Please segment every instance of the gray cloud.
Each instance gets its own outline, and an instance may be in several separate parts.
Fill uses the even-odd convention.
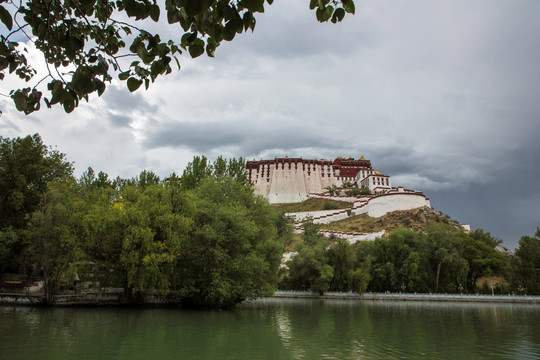
[[[125,115],[115,114],[111,112],[109,112],[108,117],[112,125],[116,127],[124,127],[129,126],[129,125],[131,121],[131,117]]]
[[[147,101],[141,92],[130,93],[123,82],[119,85],[124,87],[121,88],[114,85],[108,86],[106,96],[104,97],[106,109],[116,111],[120,111],[124,113],[137,110],[146,113],[154,113],[158,110],[157,105],[154,105]]]
[[[113,82],[101,98],[94,97],[68,117],[60,111],[43,111],[32,117],[25,117],[7,106],[0,120],[0,130],[4,136],[19,136],[39,132],[47,143],[59,145],[83,170],[89,165],[114,175],[133,176],[145,168],[165,176],[174,171],[180,172],[194,154],[237,156],[248,158],[269,158],[286,155],[313,158],[362,155],[371,160],[375,168],[392,176],[394,184],[422,190],[431,197],[433,206],[457,219],[492,232],[513,247],[521,235],[532,233],[539,224],[537,206],[540,196],[537,184],[540,168],[540,106],[537,98],[540,91],[539,3],[533,0],[514,2],[498,0],[427,2],[421,0],[381,2],[370,0],[356,3],[357,12],[339,24],[318,24],[306,2],[289,1],[277,2],[259,16],[255,33],[243,34],[219,47],[215,58],[181,59],[183,69],[157,81],[148,90],[130,94],[121,83]],[[176,37],[170,28],[155,28]]]
[[[298,122],[270,121],[226,121],[207,123],[180,123],[160,127],[154,131],[149,132],[145,141],[146,148],[167,147],[187,147],[198,153],[208,153],[220,149],[235,148],[235,152],[241,156],[257,155],[265,151],[272,151],[272,149],[286,149],[290,151],[297,148],[308,147],[318,148],[331,145],[331,140],[320,136],[319,129],[310,128],[308,124]]]

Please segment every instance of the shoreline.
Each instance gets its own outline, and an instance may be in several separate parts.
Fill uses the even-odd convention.
[[[427,302],[502,303],[540,304],[540,296],[518,295],[441,294],[419,294],[397,293],[365,293],[361,295],[347,292],[328,292],[322,295],[308,291],[276,291],[270,298],[287,298],[333,300],[376,301],[422,301]],[[46,306],[59,307],[82,306],[113,307],[122,307],[131,306],[120,302],[119,293],[90,293],[63,295],[56,295],[53,304],[47,304],[43,303],[44,297],[40,294],[4,293],[0,293],[0,305]],[[148,295],[143,304],[137,304],[142,307],[171,306],[178,306],[178,299],[156,295]]]
[[[415,301],[448,302],[471,302],[494,303],[513,303],[536,304],[540,304],[540,296],[518,295],[490,295],[468,294],[420,294],[398,293],[365,293],[361,295],[356,293],[338,292],[329,292],[322,295],[317,293],[296,291],[276,291],[272,297],[277,298],[301,298],[324,299],[354,300],[359,301],[378,301],[382,300],[389,301]]]

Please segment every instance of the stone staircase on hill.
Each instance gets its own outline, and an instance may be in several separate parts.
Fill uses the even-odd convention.
[[[345,219],[351,216],[367,214],[371,217],[374,213],[378,217],[385,215],[386,213],[398,210],[408,210],[425,206],[430,206],[429,201],[421,192],[416,192],[408,190],[402,191],[398,191],[379,195],[350,197],[344,196],[332,196],[325,194],[309,194],[309,197],[323,198],[333,200],[353,202],[353,206],[351,207],[339,210],[328,210],[305,212],[291,213],[285,214],[294,220],[295,233],[303,233],[302,221],[310,216],[315,224],[326,224]],[[372,240],[383,235],[385,231],[374,233],[358,233],[334,231],[325,230],[320,232],[328,237],[333,236],[346,239],[352,243],[356,243],[357,241]],[[371,202],[375,203],[374,206],[370,207]],[[376,210],[371,208],[376,206]]]

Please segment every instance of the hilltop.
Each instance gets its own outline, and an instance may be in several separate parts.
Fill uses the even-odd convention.
[[[426,206],[425,207],[409,210],[394,211],[380,217],[371,217],[366,214],[362,214],[327,224],[321,224],[321,229],[337,231],[363,233],[373,233],[383,230],[387,233],[398,227],[403,227],[410,228],[414,230],[420,230],[426,225],[433,222],[451,224],[460,227],[460,224],[449,217],[436,210]]]

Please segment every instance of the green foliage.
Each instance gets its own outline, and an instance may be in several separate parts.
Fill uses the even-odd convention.
[[[47,188],[47,184],[55,179],[71,175],[73,170],[71,163],[67,162],[64,154],[48,148],[43,144],[40,135],[36,135],[12,139],[0,137],[0,214],[0,229],[12,227],[18,230],[25,227],[27,215],[36,209]]]
[[[516,250],[512,263],[514,270],[514,275],[513,282],[514,288],[518,287],[524,289],[524,292],[528,294],[540,294],[540,228],[537,228],[535,235],[533,237],[529,236],[523,236],[519,242],[519,246]]]
[[[171,0],[159,3],[153,0],[101,0],[57,1],[30,0],[26,2],[4,2],[0,7],[0,20],[10,31],[14,24],[18,25],[9,35],[0,35],[0,80],[13,74],[27,82],[32,80],[36,72],[28,63],[25,54],[19,50],[18,43],[10,41],[10,37],[19,33],[30,36],[37,49],[43,53],[48,70],[48,74],[31,87],[11,90],[10,94],[18,110],[28,114],[40,109],[42,94],[37,88],[40,82],[47,79],[48,96],[43,99],[48,107],[58,104],[69,114],[83,99],[88,101],[89,95],[96,92],[100,97],[115,74],[127,87],[132,93],[144,85],[146,89],[160,76],[172,73],[172,59],[180,66],[176,56],[186,50],[193,59],[205,53],[211,58],[222,41],[232,41],[236,35],[249,30],[253,31],[256,23],[255,14],[264,12],[266,4],[271,5],[274,0],[187,0],[183,1]],[[331,21],[335,23],[343,20],[345,13],[355,14],[353,0],[319,1],[310,0],[310,8],[316,11],[316,17],[321,22]],[[159,35],[141,27],[151,21],[158,22],[164,13],[169,24],[179,24],[180,33],[176,37],[179,41],[161,39]],[[134,58],[126,69],[122,57]],[[69,73],[63,71],[67,66],[72,69]]]
[[[338,194],[339,194],[339,192],[336,185],[334,184],[331,185],[324,188],[328,191],[328,192],[330,196],[334,196]]]
[[[340,239],[330,245],[328,240],[318,232],[319,228],[311,219],[306,219],[303,224],[304,229],[303,240],[296,248],[297,254],[288,263],[289,270],[287,275],[280,286],[298,290],[311,290],[322,294],[326,291],[355,291],[361,293],[365,292],[371,277],[370,273],[371,267],[371,256],[364,259],[358,259],[350,244],[345,239]]]
[[[360,188],[354,187],[345,191],[345,194],[348,196],[357,196],[368,195],[372,195],[370,190],[367,188]]]
[[[455,286],[466,282],[466,277],[469,270],[469,265],[462,255],[463,249],[464,232],[451,225],[447,224],[432,223],[426,226],[425,230],[427,242],[427,251],[430,261],[431,270],[435,272],[435,276],[432,281],[433,291],[438,293],[441,288],[446,292],[451,292]]]
[[[170,189],[158,184],[153,184],[142,186],[125,188],[123,193],[124,197],[124,206],[121,210],[124,230],[120,260],[121,267],[126,272],[127,280],[127,287],[137,291],[156,290],[166,293],[171,287],[170,280],[173,275],[176,263],[181,255],[181,246],[187,237],[192,225],[192,220],[188,217],[181,213],[172,213],[170,203],[171,198],[169,193]]]
[[[344,289],[353,289],[353,281],[352,277],[357,275],[353,274],[354,272],[355,255],[349,243],[343,239],[339,239],[337,242],[333,243],[327,251],[328,260],[328,264],[334,269],[333,276],[330,286],[330,290],[334,290],[338,291]]]
[[[349,202],[340,201],[324,199],[320,198],[310,198],[300,203],[294,203],[274,204],[272,205],[281,211],[286,213],[323,210],[327,207],[331,207],[334,209],[342,209],[353,206],[353,203]]]
[[[371,273],[371,257],[368,257],[360,266],[356,268],[349,271],[349,275],[350,289],[360,294],[364,293],[367,290],[369,282],[371,279],[370,271]]]
[[[340,209],[340,206],[338,204],[330,202],[331,201],[325,201],[323,204],[323,210],[329,210]]]
[[[67,178],[52,183],[42,199],[37,209],[33,212],[29,222],[29,236],[31,240],[28,250],[28,254],[33,262],[43,274],[45,295],[46,301],[51,302],[61,279],[69,282],[73,281],[76,269],[75,265],[83,258],[83,252],[79,240],[74,231],[77,218],[76,214],[81,212],[83,205],[76,195],[76,187],[73,179]]]
[[[195,156],[192,162],[188,163],[188,164],[182,175],[180,180],[184,189],[188,190],[193,189],[200,185],[204,179],[208,178],[212,173],[212,168],[210,163],[208,159],[204,156]]]
[[[478,279],[485,276],[489,276],[494,273],[499,274],[506,272],[508,269],[508,263],[504,256],[494,248],[502,242],[494,238],[489,233],[485,233],[480,229],[470,233],[464,240],[463,256],[467,261],[469,265],[469,271],[467,275],[467,288],[471,291],[475,290]]]
[[[25,245],[27,224],[31,214],[37,209],[47,189],[50,182],[65,176],[71,176],[73,169],[71,164],[65,160],[65,155],[44,145],[39,134],[13,139],[0,137],[0,265],[0,273],[6,269],[14,271],[18,268],[17,264]]]
[[[354,249],[342,238],[329,246],[319,242],[318,226],[308,222],[305,227],[304,242],[297,247],[298,255],[290,261],[288,278],[287,276],[280,286],[295,289],[313,288],[314,279],[320,282],[327,279],[322,269],[326,266],[332,269],[331,280],[327,287],[321,288],[336,291],[356,291],[361,293],[367,290],[378,292],[445,292],[449,293],[466,292],[476,292],[478,279],[490,275],[503,276],[508,270],[508,260],[494,249],[501,242],[480,229],[468,234],[450,224],[432,224],[419,231],[406,228],[397,228],[390,232],[387,238],[381,238],[357,243]],[[517,281],[521,282],[531,278],[530,274],[534,272],[533,264]],[[498,291],[504,291],[505,285],[501,284]],[[320,286],[317,282],[316,289]]]
[[[289,277],[288,282],[293,289],[305,290],[309,289],[315,292],[323,293],[329,289],[333,276],[333,269],[328,263],[326,250],[329,244],[327,239],[322,235],[318,233],[319,229],[317,225],[313,223],[312,219],[306,219],[303,223],[304,232],[303,237],[303,242],[298,245],[296,250],[298,253],[289,263]]]
[[[15,255],[21,251],[17,248],[20,247],[21,243],[18,232],[11,228],[7,228],[0,231],[0,274],[2,274],[6,268],[10,267],[15,267],[16,262],[15,259]]]
[[[51,303],[61,281],[71,283],[76,277],[94,283],[95,288],[124,287],[124,303],[144,301],[144,295],[156,292],[167,294],[173,291],[184,305],[215,307],[231,306],[244,299],[270,295],[276,287],[283,249],[292,242],[292,224],[263,198],[254,195],[251,184],[246,180],[244,159],[225,160],[220,157],[211,165],[205,157],[196,157],[180,178],[174,173],[163,183],[153,172],[143,171],[136,178],[110,180],[105,173],[88,168],[77,181],[71,176],[71,164],[65,162],[62,154],[48,150],[42,145],[39,135],[22,139],[1,139],[0,179],[2,183],[3,226],[0,230],[0,256],[2,271],[9,265],[31,275],[44,277],[46,299]],[[18,181],[11,183],[11,174],[15,174]]]
[[[253,196],[251,188],[243,185],[230,177],[222,178],[208,177],[194,190],[192,199],[194,206],[193,229],[182,246],[182,251],[185,255],[177,265],[177,287],[185,303],[189,305],[216,307],[225,307],[230,306],[244,299],[271,294],[277,282],[277,277],[283,246],[276,233],[276,224],[279,220],[277,212],[262,198]]]

